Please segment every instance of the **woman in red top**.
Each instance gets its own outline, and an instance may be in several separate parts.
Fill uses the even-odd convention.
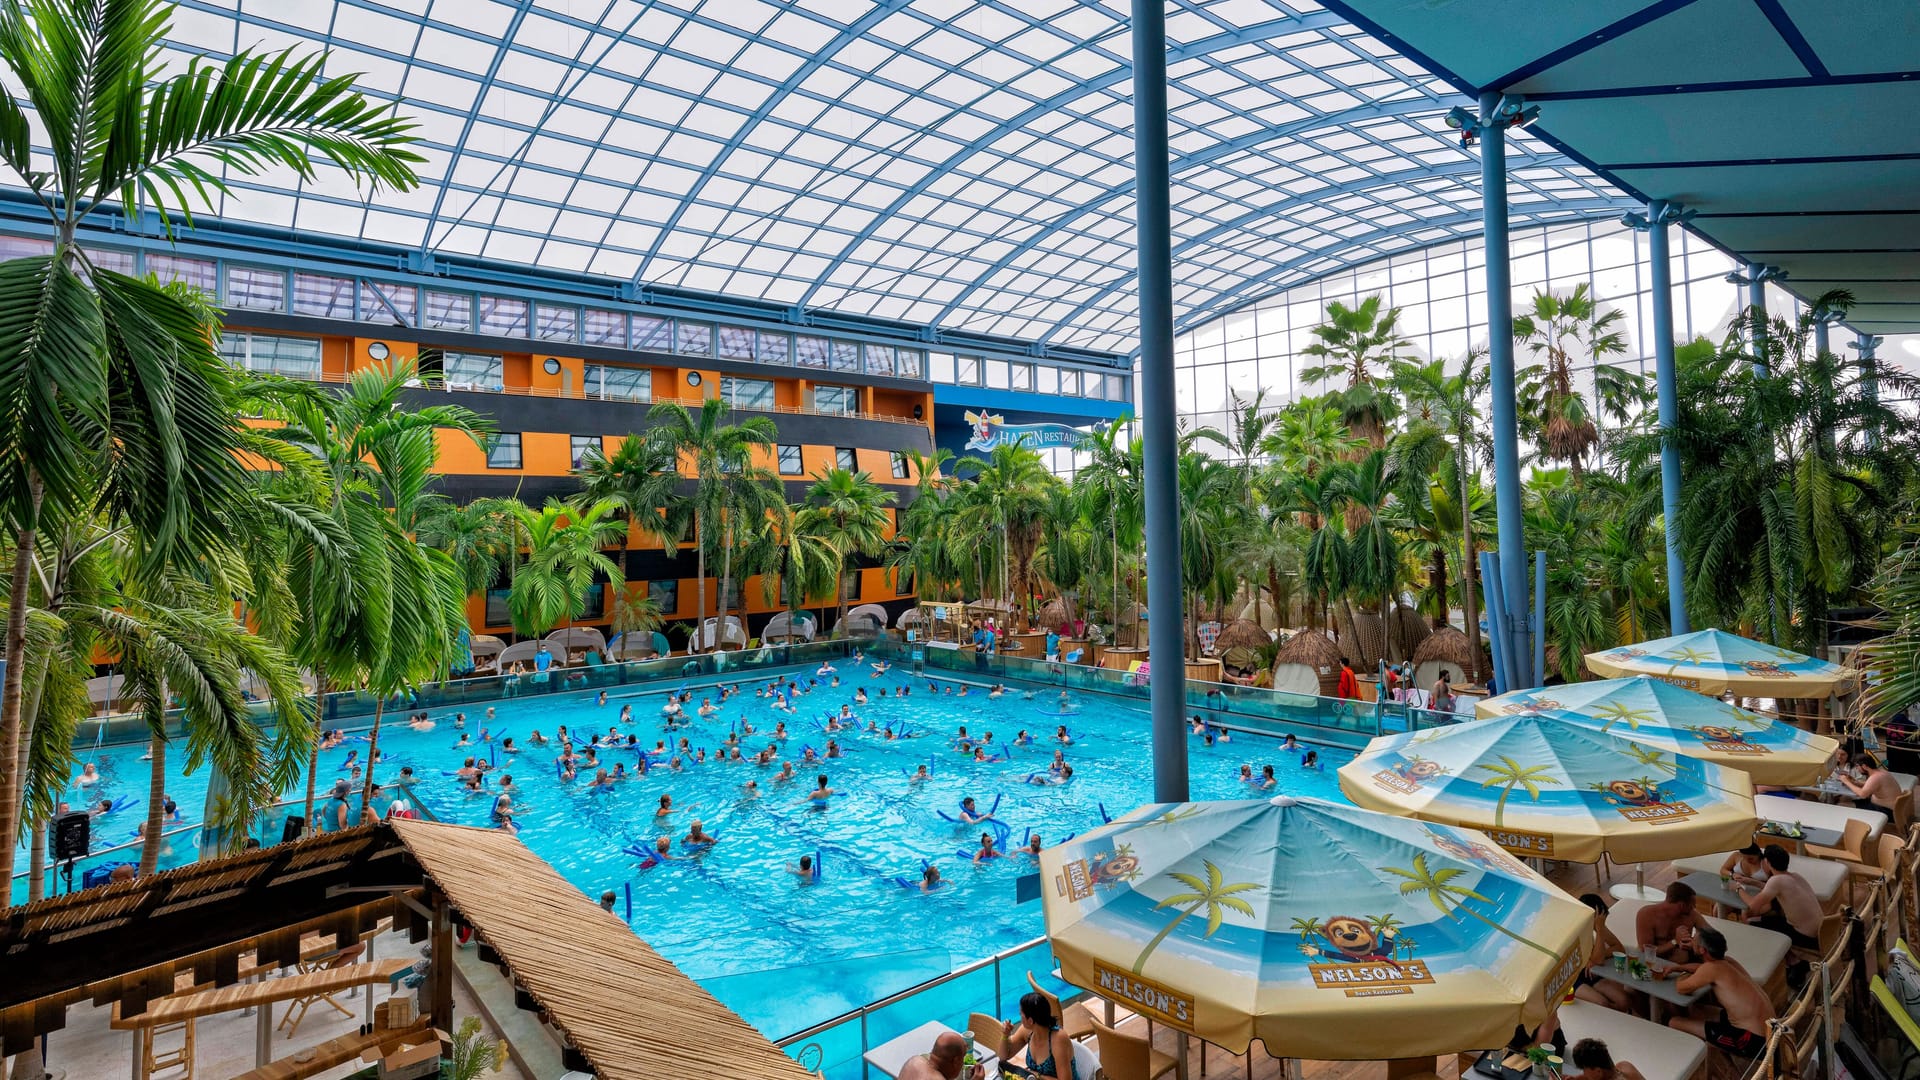
[[[1343,656],[1340,661],[1341,668],[1337,683],[1336,696],[1345,699],[1358,699],[1360,696],[1357,678],[1347,658]]]

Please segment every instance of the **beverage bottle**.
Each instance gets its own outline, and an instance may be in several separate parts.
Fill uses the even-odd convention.
[[[966,1048],[963,1064],[963,1076],[969,1074],[978,1061],[975,1042],[975,1033],[969,1029],[963,1035]]]

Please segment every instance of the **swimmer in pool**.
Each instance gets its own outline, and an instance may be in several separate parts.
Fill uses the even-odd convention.
[[[710,846],[717,842],[717,837],[704,831],[702,821],[696,820],[691,823],[688,834],[682,839],[681,843],[686,846]]]
[[[487,722],[490,726],[497,720],[495,707],[488,707],[485,716]],[[456,714],[463,723],[464,721],[464,714]]]
[[[1065,726],[1062,725],[1057,728],[1054,740],[1064,745],[1071,745],[1073,741]]]
[[[783,762],[781,771],[774,776],[774,780],[780,782],[788,782],[796,779],[796,775],[792,761]]]
[[[632,722],[632,708],[631,704],[626,704],[622,706],[617,719],[618,725],[630,725]]]
[[[970,743],[970,740],[967,728],[963,725],[958,728],[957,736],[952,741],[956,744],[965,744]]]
[[[1049,765],[1049,772],[1056,773],[1060,772],[1066,765],[1063,750],[1055,750]]]
[[[455,745],[455,749],[462,748],[466,748],[472,746],[472,741],[468,735],[463,732]]]
[[[871,665],[874,679],[885,675],[890,668],[889,664],[884,660]]]
[[[668,818],[674,811],[671,795],[663,793],[660,797],[658,807],[654,816],[658,819]]]
[[[1021,849],[1021,853],[1030,857],[1037,861],[1042,850],[1042,839],[1039,833],[1034,833],[1029,838],[1027,845]]]
[[[810,764],[815,764],[819,760],[817,754],[810,745],[803,749],[803,763]]]
[[[975,747],[973,761],[983,763],[990,760],[983,745]]]
[[[718,706],[712,704],[710,699],[703,698],[697,714],[703,717],[712,715],[720,711]]]
[[[980,837],[980,847],[973,855],[973,862],[977,865],[986,860],[1003,857],[1003,853],[995,849],[992,834],[983,832]]]
[[[656,840],[654,852],[650,862],[643,862],[642,868],[675,858],[671,852],[671,842],[669,837],[661,836]]]
[[[1320,763],[1317,755],[1317,751],[1309,750],[1301,760],[1300,764],[1302,768],[1317,770],[1320,768]]]
[[[1250,784],[1254,782],[1254,775],[1250,764],[1241,764],[1237,780],[1244,784]]]
[[[968,796],[961,801],[961,821],[967,824],[978,824],[992,819],[992,814],[979,811],[974,797]]]
[[[611,791],[613,787],[613,779],[611,775],[606,769],[602,768],[597,771],[593,781],[588,787],[589,792]]]
[[[824,662],[816,671],[816,676],[826,676],[832,674],[838,670],[830,663]]]
[[[510,754],[517,753],[520,749],[515,745],[512,736],[507,736],[502,739],[499,748],[501,752]]]
[[[511,796],[503,792],[497,796],[490,812],[490,820],[494,827],[509,831],[517,831],[517,827],[513,820],[514,811]]]
[[[776,740],[784,740],[790,738],[783,720],[778,722],[774,731],[771,737]]]
[[[1017,746],[1030,746],[1035,742],[1025,729],[1020,729],[1012,743]]]
[[[921,764],[916,771],[910,778],[910,782],[919,782],[931,779],[927,764]]]
[[[454,723],[455,730],[464,729],[466,724],[466,719],[463,713],[456,713]]]
[[[629,775],[625,768],[624,762],[616,763],[612,775],[613,780],[622,780],[627,779]]]
[[[435,722],[427,718],[426,714],[422,713],[408,723],[408,725],[412,730],[424,732],[433,730],[436,726]]]
[[[742,798],[755,798],[759,796],[760,790],[758,783],[754,780],[750,780],[741,787]]]
[[[597,699],[596,704],[600,706],[607,705],[608,697],[607,691],[603,690],[599,692]]]
[[[1282,750],[1297,751],[1299,747],[1297,739],[1294,734],[1289,734],[1284,737]]]
[[[1261,775],[1255,786],[1261,790],[1270,790],[1277,786],[1277,781],[1272,764],[1262,765]]]
[[[835,740],[828,740],[825,757],[829,759],[837,759],[843,757],[843,752]]]
[[[829,787],[828,777],[824,774],[819,774],[817,778],[817,787],[809,793],[804,801],[812,803],[816,808],[824,809],[831,797],[842,793]]]
[[[929,865],[924,868],[920,888],[923,893],[929,893],[940,887],[943,883],[939,870],[936,866]]]
[[[817,883],[817,878],[814,867],[814,861],[812,855],[802,855],[797,864],[788,864],[787,871],[799,878],[802,885],[811,885]]]
[[[529,745],[538,746],[545,746],[549,744],[549,740],[538,729],[534,729],[528,739]]]

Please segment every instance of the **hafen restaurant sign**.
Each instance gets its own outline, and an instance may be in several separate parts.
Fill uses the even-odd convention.
[[[1056,448],[1070,448],[1076,446],[1084,436],[1083,432],[1068,425],[1053,423],[1022,425],[1010,425],[1005,423],[1003,414],[966,411],[964,416],[970,427],[970,439],[963,445],[966,451],[990,451],[1001,446],[1025,445],[1033,449]]]

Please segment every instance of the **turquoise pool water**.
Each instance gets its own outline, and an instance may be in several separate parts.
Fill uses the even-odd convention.
[[[946,821],[966,795],[997,811],[1015,846],[1032,830],[1047,844],[1100,824],[1102,806],[1115,815],[1151,797],[1148,717],[1130,702],[1095,694],[1070,695],[1071,715],[1058,715],[1060,690],[1012,688],[999,698],[937,672],[914,679],[841,660],[837,674],[790,668],[777,673],[802,685],[820,679],[789,714],[756,693],[775,673],[742,672],[741,692],[716,713],[669,734],[660,712],[677,681],[611,688],[603,705],[594,691],[498,701],[466,707],[466,734],[475,741],[488,726],[495,741],[462,750],[451,712],[436,712],[431,733],[392,723],[382,730],[382,783],[410,765],[420,779],[414,794],[439,820],[485,826],[502,773],[511,775],[522,840],[591,897],[613,888],[637,933],[766,1033],[776,1038],[1042,934],[1041,904],[1015,904],[1015,880],[1034,865],[1019,855],[977,866],[958,852],[977,847],[982,829]],[[743,720],[756,730],[741,741],[744,756],[773,743],[781,750],[773,766],[707,763],[653,768],[602,791],[590,791],[591,768],[569,783],[556,776],[559,747],[526,744],[535,729],[550,737],[565,724],[577,741],[615,725],[622,706],[632,706],[633,723],[619,726],[620,736],[714,751]],[[1333,771],[1350,755],[1322,748],[1323,769],[1308,771],[1274,739],[1244,735],[1211,747],[1190,736],[1192,791],[1196,799],[1245,797],[1238,766],[1273,764],[1281,793],[1340,799]],[[71,802],[146,798],[149,769],[139,746],[109,746],[81,757],[98,762],[101,782],[70,794]],[[1004,747],[1024,728],[1036,743],[1010,749],[1010,759],[978,763],[949,746],[961,726]],[[470,754],[499,761],[485,794],[469,794],[449,775]],[[143,812],[137,803],[96,823],[96,847],[131,839]],[[207,787],[203,774],[170,780],[168,789],[188,821],[197,820]],[[365,758],[366,743],[354,740],[320,755],[323,793],[352,751]],[[1025,782],[1045,770],[1056,748],[1074,768],[1072,782],[1056,786]],[[932,894],[899,886],[895,878],[918,880],[924,860],[939,866],[948,883]],[[647,870],[627,848],[651,849],[660,835],[674,837],[673,859]],[[677,842],[697,818],[720,842],[690,855]],[[862,731],[828,736],[818,722],[849,705]],[[822,880],[807,883],[787,870],[801,855],[821,854]],[[838,794],[817,810],[804,797],[823,773]],[[693,714],[719,685],[710,676],[690,683]],[[823,752],[831,736],[845,756],[808,766],[802,748]],[[601,763],[636,769],[639,754],[622,749],[600,754]],[[175,838],[169,862],[193,858],[191,833]],[[895,741],[864,730],[868,720],[909,734]],[[1051,737],[1064,722],[1074,742],[1062,748]],[[673,813],[656,818],[661,795],[672,795]],[[519,752],[499,753],[500,735],[512,735]],[[775,779],[785,761],[793,761],[796,780]],[[868,704],[854,704],[856,689],[866,689]],[[931,779],[909,778],[924,763]],[[784,719],[789,737],[770,737]]]

